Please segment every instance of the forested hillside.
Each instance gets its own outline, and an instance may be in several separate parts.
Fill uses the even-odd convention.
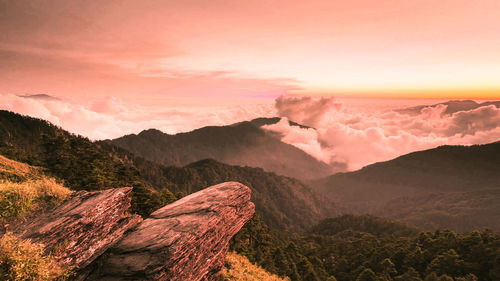
[[[325,220],[314,227],[310,233],[303,235],[294,235],[284,232],[278,233],[267,228],[256,218],[251,221],[236,236],[230,248],[248,257],[268,271],[281,276],[289,276],[293,281],[302,280],[375,281],[379,280],[412,281],[435,281],[439,280],[454,281],[466,281],[481,280],[487,281],[500,280],[500,233],[490,231],[476,231],[460,234],[447,230],[440,230],[429,232],[419,231],[402,223],[390,221],[370,216],[358,216],[348,215]]]
[[[326,176],[332,173],[333,167],[317,160],[303,151],[291,145],[282,142],[276,137],[258,127],[262,125],[274,123],[280,119],[260,118],[250,122],[243,122],[228,126],[214,126],[201,128],[187,133],[181,133],[174,135],[165,134],[160,131],[153,129],[143,131],[137,135],[127,135],[107,142],[117,145],[137,155],[154,162],[168,166],[183,166],[196,161],[209,158],[231,165],[258,167],[262,168],[266,171],[301,179],[311,179]],[[292,122],[292,125],[301,126]]]
[[[500,141],[491,144],[467,146],[443,146],[433,149],[411,153],[386,162],[377,163],[353,172],[336,174],[313,184],[321,192],[343,203],[356,213],[370,213],[398,219],[427,229],[446,228],[462,231],[489,228],[500,230],[500,155]]]
[[[13,159],[46,168],[47,173],[65,181],[65,185],[75,190],[93,190],[113,187],[134,186],[133,196],[133,210],[144,216],[164,205],[186,194],[190,194],[208,186],[226,181],[238,181],[252,188],[252,201],[257,205],[257,211],[270,227],[298,231],[303,231],[322,218],[340,213],[338,207],[316,195],[310,188],[297,180],[266,172],[259,168],[231,166],[211,160],[205,160],[182,167],[166,167],[138,157],[127,151],[108,143],[100,142],[96,143],[82,137],[71,134],[43,120],[27,117],[0,110],[0,153]]]

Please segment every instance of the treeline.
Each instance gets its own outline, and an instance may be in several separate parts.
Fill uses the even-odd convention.
[[[370,216],[358,216],[347,215],[323,221],[313,229],[321,229],[324,234],[311,233],[302,235],[271,231],[257,218],[249,222],[232,241],[231,249],[247,257],[270,272],[282,276],[288,276],[294,281],[337,280],[341,281],[360,280],[391,280],[400,281],[423,280],[427,281],[442,280],[470,281],[475,280],[500,280],[500,234],[487,230],[482,232],[477,231],[461,234],[450,231],[416,232],[414,228]],[[382,229],[390,225],[391,232]]]

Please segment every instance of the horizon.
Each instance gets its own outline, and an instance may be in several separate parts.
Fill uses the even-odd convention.
[[[169,1],[165,2],[121,1],[92,2],[82,1],[0,1],[0,108],[50,121],[68,131],[96,140],[111,139],[153,128],[168,134],[187,132],[207,126],[222,126],[263,117],[281,117],[312,127],[315,131],[297,130],[282,122],[264,128],[282,135],[282,141],[295,146],[325,163],[339,161],[354,169],[370,163],[387,160],[402,154],[445,144],[478,144],[500,139],[500,109],[494,105],[477,108],[447,109],[445,105],[430,106],[451,100],[500,101],[500,55],[500,22],[500,2],[491,0],[475,1],[363,1],[255,1]],[[403,114],[399,109],[427,105],[415,114]],[[357,151],[349,146],[364,148]]]

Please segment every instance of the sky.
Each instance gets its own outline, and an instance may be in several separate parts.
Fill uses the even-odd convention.
[[[500,2],[496,0],[451,0],[433,1],[423,0],[281,1],[228,1],[214,0],[151,1],[125,0],[94,1],[38,0],[0,0],[0,92],[13,94],[40,93],[79,100],[96,99],[112,96],[144,104],[170,103],[175,105],[218,104],[228,100],[249,100],[253,98],[275,98],[284,94],[323,95],[331,96],[481,98],[499,97],[500,83]]]
[[[374,162],[388,160],[401,154],[445,144],[476,144],[500,140],[500,111],[495,105],[487,105],[450,113],[442,102],[449,100],[472,99],[478,102],[500,99],[500,0],[416,0],[284,1],[184,0],[180,1],[114,0],[101,1],[65,0],[0,0],[0,108],[44,119],[73,132],[95,140],[113,138],[154,127],[168,133],[184,132],[208,125],[224,125],[260,117],[282,116],[282,122],[264,129],[282,133],[282,140],[296,146],[326,163],[341,162],[352,170]],[[418,105],[428,105],[411,114],[401,113],[398,109]],[[311,129],[294,128],[287,125],[287,119],[309,125]]]

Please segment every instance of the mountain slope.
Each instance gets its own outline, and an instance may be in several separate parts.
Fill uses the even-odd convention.
[[[183,166],[196,161],[209,158],[232,165],[260,167],[267,171],[301,179],[311,179],[326,176],[332,172],[332,168],[326,164],[317,160],[303,151],[291,145],[283,143],[277,138],[259,128],[259,126],[279,121],[279,119],[272,119],[261,118],[248,122],[242,122],[228,126],[206,127],[186,133],[171,135],[152,129],[143,131],[137,135],[130,135],[107,141],[151,161],[168,166],[172,165]]]
[[[45,168],[45,172],[64,181],[65,185],[74,190],[93,190],[112,187],[134,186],[132,197],[133,210],[144,216],[177,198],[169,191],[189,194],[211,185],[226,181],[239,181],[252,188],[252,200],[257,206],[256,210],[270,227],[298,231],[302,231],[321,218],[336,214],[336,206],[320,198],[307,186],[297,180],[266,172],[258,168],[230,166],[210,159],[191,164],[185,167],[166,167],[136,156],[125,150],[105,142],[92,142],[85,138],[71,134],[43,120],[28,117],[5,111],[0,111],[0,155],[4,154],[13,159]]]
[[[412,222],[423,227],[449,227],[459,230],[468,230],[480,227],[493,227],[500,230],[500,199],[499,195],[500,183],[500,141],[491,144],[467,146],[443,146],[433,149],[408,154],[386,162],[382,162],[367,166],[357,171],[346,173],[339,173],[317,182],[314,185],[327,195],[346,204],[353,211],[361,213],[365,212],[379,214]]]

